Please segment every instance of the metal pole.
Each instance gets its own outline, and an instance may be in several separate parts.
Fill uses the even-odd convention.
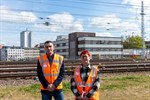
[[[132,42],[132,59],[134,55],[134,42],[133,40]],[[135,33],[133,32],[132,31],[132,39],[135,40],[133,38],[134,38],[133,34]]]
[[[144,13],[143,0],[141,3],[141,14],[140,12],[141,18],[141,33],[143,41],[142,42],[142,57],[145,58],[145,39],[143,38],[145,38],[144,34],[145,36],[144,25],[144,17],[145,13]]]

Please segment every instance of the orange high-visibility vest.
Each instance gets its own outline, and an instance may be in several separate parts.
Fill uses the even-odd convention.
[[[40,56],[39,55],[38,59],[42,68],[43,74],[45,78],[49,83],[49,84],[53,84],[54,82],[57,78],[59,74],[63,59],[63,56],[57,55],[59,54],[54,54],[54,56],[52,64],[50,65],[49,59],[48,59],[46,54],[44,54]],[[63,85],[62,87],[62,81],[58,86],[58,87],[55,88],[57,89],[62,89]],[[48,90],[44,88],[42,84],[40,84],[40,89],[43,90]]]
[[[97,73],[98,71],[98,67],[95,67],[93,66],[88,77],[87,81],[84,83],[83,82],[81,78],[80,69],[82,68],[80,67],[75,68],[74,73],[74,77],[77,88],[77,89],[79,92],[81,96],[83,94],[84,96],[88,94],[88,92],[92,89],[94,81],[96,80]],[[100,93],[98,89],[90,99],[91,100],[99,100]],[[84,94],[82,93],[84,92]]]

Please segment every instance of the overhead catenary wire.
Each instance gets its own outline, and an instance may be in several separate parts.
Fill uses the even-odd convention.
[[[108,13],[118,13],[118,14],[124,14],[124,15],[135,15],[130,13],[117,12],[117,11],[109,11],[109,10],[104,10],[104,9],[94,9],[94,8],[87,8],[87,7],[85,8],[84,7],[77,7],[72,5],[65,5],[63,4],[63,5],[62,4],[49,3],[49,2],[40,2],[40,1],[29,1],[29,0],[21,0],[21,1],[23,1],[23,2],[29,2],[29,3],[38,3],[39,4],[49,5],[49,6],[57,6],[57,7],[62,7],[63,8],[63,7],[67,7],[68,8],[80,9],[80,10],[83,9],[83,10],[92,10],[92,11],[99,11],[100,12],[101,11],[101,12],[108,12]],[[101,5],[99,4],[100,6],[108,6],[108,5],[103,5],[102,3]],[[108,2],[105,2],[105,4],[112,4]],[[35,12],[40,12],[40,11],[35,11]],[[50,11],[45,11],[45,13]],[[112,6],[112,7],[116,7],[116,6]],[[29,10],[25,10],[25,11],[29,11]],[[30,10],[34,12],[34,10]],[[121,4],[118,4],[118,5],[121,5]],[[66,1],[64,1],[65,3]],[[73,1],[71,1],[72,3]],[[56,13],[55,11],[54,13]],[[17,0],[20,1],[20,0]],[[54,1],[52,0],[52,1]],[[141,7],[139,6],[139,7]],[[112,3],[113,4],[113,3]],[[110,7],[111,7],[111,6]],[[121,8],[121,7],[120,7]]]
[[[4,21],[0,21],[1,22],[8,23],[9,25],[13,25],[18,24],[20,27],[20,23],[22,27],[26,27],[28,25],[29,28],[31,24],[32,25],[39,25],[39,27],[41,26],[45,27],[43,26],[45,26],[46,29],[45,30],[47,29],[50,30],[49,28],[51,27],[55,28],[56,27],[61,27],[61,25],[57,24],[49,24],[49,26],[46,26],[45,23],[31,23],[23,22],[25,23],[18,22]],[[120,24],[113,24],[115,23],[110,24],[112,23],[108,24],[106,22],[105,26],[104,24],[100,26],[102,27],[98,29],[103,29],[105,33],[105,30],[111,30],[112,31],[118,27],[120,28]],[[88,28],[92,28],[90,27],[95,28],[93,27],[97,28],[99,26],[95,25],[83,25],[83,27],[87,27],[84,29]],[[71,23],[70,26],[67,26],[70,24],[65,23],[62,24],[64,25],[68,25],[66,26],[71,27],[73,26]],[[112,27],[109,27],[113,25],[115,25],[116,28],[110,28]],[[136,28],[132,28],[132,30],[136,30]],[[34,27],[35,29],[38,28],[38,27]],[[6,31],[8,29],[6,26]],[[4,27],[3,29],[5,29]]]
[[[60,13],[60,12],[55,12],[55,11],[54,12],[51,12],[51,11],[39,11],[39,10],[34,10],[32,9],[32,10],[27,10],[27,9],[14,9],[14,8],[11,8],[11,10],[13,10],[13,11],[27,11],[27,12],[34,12],[35,13],[55,14],[55,13]],[[76,14],[76,13],[71,13],[72,15],[75,15],[75,16],[83,16],[83,17],[102,17],[98,15],[89,15],[89,14]],[[41,4],[41,3],[44,3],[45,5],[47,4],[50,5],[49,3],[39,2],[36,1],[36,2],[35,1],[29,1],[29,0],[21,0],[21,1],[24,1],[24,2],[30,2],[30,3],[40,3]],[[122,12],[116,12],[120,14],[124,14],[124,15],[130,15],[130,13],[122,13]],[[119,17],[123,19],[128,19],[128,17]],[[104,11],[103,10],[98,10],[99,11],[107,12],[107,11],[104,10]],[[58,6],[65,7],[65,6],[58,5]],[[71,9],[73,6],[69,6]],[[105,2],[105,3],[109,3],[109,2]],[[116,13],[111,11],[112,13]],[[131,14],[131,15],[135,15],[135,14]],[[51,6],[54,6],[54,5],[51,5]],[[89,9],[92,10],[92,8]],[[20,0],[18,0],[19,2]],[[86,10],[87,8],[85,8]],[[78,8],[81,9],[81,8]],[[96,10],[94,9],[94,10]],[[56,4],[57,5],[57,4]],[[108,12],[109,12],[109,11]],[[148,16],[147,17],[148,17]]]
[[[55,4],[52,3],[52,4],[48,2],[38,1],[23,0],[17,0],[20,1],[27,2],[35,4],[33,3],[37,3],[47,5],[53,6],[56,5],[60,7],[66,7],[65,5],[61,5]],[[19,11],[25,11],[29,12],[42,13],[59,13],[61,12],[57,12],[53,11],[55,12],[45,11],[39,11],[35,10],[31,9],[33,10],[21,9],[13,9],[13,8],[10,10]],[[117,5],[121,6],[119,5],[125,5],[123,4],[116,3],[106,2],[100,2],[98,3],[102,3],[101,6],[103,6],[103,4],[107,4]],[[75,14],[71,13],[74,15],[78,16],[82,16],[86,17],[84,16],[91,17],[95,17],[93,16],[97,17],[100,15],[87,15],[89,14],[85,15],[79,14]],[[98,9],[86,8],[77,7],[75,8],[82,9],[86,9],[93,10],[94,11]],[[129,15],[134,15],[136,14],[124,13],[120,12],[116,12],[116,13]],[[99,10],[98,11],[108,12],[110,11],[100,10]],[[72,2],[74,1],[66,0],[68,1],[65,0],[64,2],[70,1],[68,2]],[[72,4],[71,6],[66,6],[72,8],[74,7]],[[59,1],[57,0],[50,0],[53,1]],[[113,12],[111,11],[109,12],[115,13],[113,10]],[[97,5],[97,2],[93,2],[96,3]],[[85,0],[80,0],[83,1]],[[125,16],[124,19],[126,18]],[[113,7],[115,7],[114,5]]]
[[[47,11],[43,11],[31,10],[27,10],[23,9],[25,10],[21,9],[23,10],[17,9],[10,9],[13,11],[20,11],[21,12],[22,11],[31,12],[31,11],[35,13],[42,13],[53,14],[57,14],[55,13],[59,14],[63,14],[63,12],[57,12]],[[101,15],[102,16],[98,15],[95,15],[85,14],[71,13],[71,14],[75,16],[86,17],[90,17],[88,18],[92,17],[90,18],[97,17],[105,17]],[[125,19],[131,20],[135,20],[135,18],[121,17],[118,18],[124,19],[127,20]],[[108,16],[104,18],[113,18],[115,18],[110,16],[109,17]],[[12,14],[11,15],[20,16],[22,15],[17,14],[19,15]],[[30,18],[30,16],[24,16],[22,17]],[[9,15],[11,14],[6,13],[2,13],[4,14]],[[38,18],[43,18],[39,16]],[[1,14],[1,16],[2,16],[2,15]],[[10,17],[11,19],[11,16]],[[148,17],[148,16],[147,15],[147,17]]]
[[[93,0],[92,1],[90,0],[75,0],[77,1],[68,0],[61,0],[61,3],[63,1],[63,4],[66,4],[64,2],[69,2],[79,4],[83,3],[84,4],[91,5],[95,5],[108,6],[109,5],[110,7],[110,5],[114,7],[121,7],[119,8],[124,7],[122,8],[130,7],[134,7],[132,6],[136,7],[139,7],[140,9],[141,5],[139,4],[135,4],[134,2],[134,5],[128,4],[116,3],[115,4],[113,0],[113,2],[109,1],[111,2],[105,2]],[[49,0],[49,2],[37,1],[23,0],[18,0],[16,1],[21,1],[33,3],[42,4],[47,5],[51,5],[54,3],[48,3],[52,1],[55,2],[60,2],[60,0]],[[150,8],[149,6],[143,6],[149,8]],[[74,7],[73,5],[72,7]]]
[[[73,5],[69,6],[62,4],[64,5],[61,5],[53,3],[49,3],[42,1],[39,2],[37,1],[21,0],[17,0],[19,1],[23,1],[26,2],[33,3],[33,5],[36,3],[44,5],[58,6],[71,8],[78,9],[82,9],[84,10],[88,8],[81,7],[77,7]],[[96,5],[107,6],[109,5],[113,7],[118,7],[122,8],[123,7],[131,6],[129,5],[122,5],[120,6],[118,2],[118,5],[117,3],[105,2],[96,2],[96,0],[93,3],[88,0],[87,0],[88,2],[86,3],[84,0],[80,0],[80,1],[84,1],[83,3],[84,3],[92,5]],[[36,13],[43,14],[52,14],[59,13],[61,12],[53,11],[54,12],[50,11],[44,11],[29,9],[23,9],[17,8],[19,9],[13,8],[10,9],[10,10],[19,12],[24,11]],[[102,16],[96,15],[84,14],[70,13],[75,16],[80,16],[81,18],[81,16],[85,18],[86,17],[104,17]],[[132,15],[134,16],[135,14],[126,13],[111,11],[110,12],[115,13],[121,14],[124,15],[129,14],[127,15]],[[78,4],[81,2],[77,1],[74,1],[66,0],[63,2],[70,2]],[[121,19],[130,20],[134,21],[135,20],[133,17],[133,19],[126,17],[120,17]],[[93,10],[105,12],[105,11],[108,12],[110,11],[102,10],[101,10],[90,8],[89,9],[89,10]],[[35,23],[27,23],[27,25],[33,25],[37,23]],[[7,23],[14,24],[15,24],[15,22],[11,22],[11,21]],[[107,17],[108,19],[110,18],[114,18],[112,17]],[[50,0],[53,1],[59,1],[57,0]],[[138,5],[134,5],[138,7],[140,6]],[[66,22],[63,24],[67,24],[67,22],[63,21]],[[87,26],[89,25],[85,25],[83,26]],[[113,23],[110,24],[113,25]],[[42,16],[37,16],[40,17]],[[87,23],[89,22],[84,22]],[[26,25],[21,25],[24,26]],[[51,5],[52,4],[54,5]]]
[[[101,15],[101,16],[88,15],[76,14],[72,14],[75,16],[81,16],[79,17],[83,16],[81,17],[95,18],[101,18],[105,17]],[[23,18],[28,18],[28,19],[31,18],[32,20],[31,16],[24,16],[20,15],[10,14],[16,16],[21,18],[21,16],[23,21],[25,21],[25,19],[23,20]],[[6,16],[7,15],[11,15],[9,14],[5,14],[5,16],[4,15],[5,18],[1,18],[0,21],[2,20],[6,20],[8,18],[10,21],[12,19],[12,16]],[[135,21],[135,18],[122,17],[118,17],[121,19],[133,21]],[[116,17],[108,16],[104,18],[109,20],[113,18],[117,18]],[[45,20],[43,17],[37,16],[37,19],[43,18]],[[58,12],[51,12],[52,13],[57,13],[58,14]],[[14,18],[14,20],[16,19],[17,20],[19,19]],[[64,13],[59,13],[59,14],[63,14]],[[48,18],[51,19],[53,18]],[[2,15],[1,17],[3,17]],[[10,17],[11,19],[9,19]],[[65,19],[67,19],[66,17]],[[18,10],[17,9],[17,11],[18,11]],[[50,12],[49,12],[49,13],[50,13]],[[12,20],[12,21],[13,21],[13,20]]]
[[[58,31],[67,32],[72,31],[71,27],[73,26],[71,26],[64,30],[63,29],[62,25],[58,26],[60,25],[56,26],[58,25],[54,26],[56,25],[50,26],[52,25],[48,26],[43,27],[45,28],[40,27],[42,28],[38,27],[34,27],[30,25],[33,25],[30,23],[28,27],[29,28],[33,30],[34,31],[42,32],[46,32],[51,31],[51,28],[49,27],[56,28],[61,27],[61,31],[60,28],[56,30]],[[95,28],[93,31],[95,30],[95,32],[104,32],[106,33],[109,32],[107,33],[112,32],[124,32],[128,33],[126,29],[120,30],[122,31],[116,30],[118,26],[120,29],[121,25],[118,24],[116,27],[116,28],[107,27],[107,25],[102,25],[100,29],[99,27],[96,31]],[[9,28],[9,31],[7,27],[4,27],[2,30],[1,28],[1,32],[3,30],[4,31],[8,31],[6,32],[16,30],[18,31],[22,31],[23,27],[26,27],[26,24],[21,24],[21,27],[19,23],[14,23],[8,22],[6,23],[10,23],[10,27],[12,24],[18,24],[20,27],[18,30],[17,26],[14,30],[14,28]],[[88,27],[89,28],[93,28],[97,26],[89,25],[85,25],[82,27],[86,26],[86,28],[82,31],[88,30],[89,31]],[[136,28],[132,28],[132,31],[137,31],[137,29]],[[42,26],[44,26],[43,24]],[[140,31],[140,28],[139,29]]]

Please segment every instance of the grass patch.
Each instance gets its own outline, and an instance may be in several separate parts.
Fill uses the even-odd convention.
[[[113,80],[126,81],[141,82],[145,82],[146,81],[148,77],[144,76],[126,76],[122,77],[117,77],[110,80]]]
[[[102,80],[104,84],[102,85],[101,86],[101,90],[108,90],[123,89],[123,91],[126,87],[135,86],[137,86],[146,82],[150,81],[150,77],[148,76],[118,76],[120,77],[115,77],[103,79],[100,80]]]
[[[121,89],[125,89],[126,85],[121,83],[122,84],[116,83],[112,83],[114,84],[105,84],[99,88],[101,89],[99,90],[108,90]]]
[[[124,90],[128,87],[132,86],[136,86],[146,82],[150,81],[150,77],[148,76],[119,76],[117,77],[108,78],[104,79],[101,79],[101,82],[102,80],[104,84],[101,84],[101,85],[100,89],[103,90],[115,90],[117,89]],[[20,91],[28,92],[33,94],[37,94],[40,90],[39,89],[39,84],[34,84],[32,85],[19,88]],[[66,93],[71,92],[70,87],[70,82],[63,82],[63,92]]]
[[[63,82],[63,92],[66,93],[70,92],[71,91],[70,88],[70,82]]]
[[[133,99],[140,100],[150,100],[146,98],[150,98],[149,93],[150,83],[149,85],[150,80],[150,76],[134,75],[121,75],[123,76],[118,75],[120,76],[115,76],[111,77],[101,78],[101,85],[100,89],[101,93],[101,100],[124,100],[128,99],[126,98],[127,96],[129,100],[135,100]],[[38,84],[31,84],[33,85],[19,86],[14,86],[0,87],[0,100],[10,100],[11,97],[11,100],[22,100],[23,97],[23,100],[41,100],[40,89],[40,85]],[[70,89],[70,82],[63,82],[63,88],[64,94],[66,98],[65,100],[71,100],[73,97],[73,95]],[[67,98],[68,97],[70,97],[70,99]]]
[[[20,87],[19,90],[20,91],[24,92],[28,92],[34,94],[38,93],[40,90],[40,85],[38,84],[32,84],[32,85]],[[68,93],[66,92],[70,91],[70,83],[68,82],[63,82],[63,89],[64,93]]]
[[[38,93],[40,88],[39,89],[40,85],[38,84],[32,84],[32,85],[20,87],[19,90],[19,91],[28,92],[34,94]]]

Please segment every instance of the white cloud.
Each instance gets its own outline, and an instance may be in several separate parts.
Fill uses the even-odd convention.
[[[113,14],[111,15],[105,15],[102,17],[94,17],[91,19],[91,23],[90,24],[95,27],[102,28],[107,28],[112,26],[113,24],[114,26],[117,22],[117,25],[119,23],[121,19],[117,18],[117,16]],[[111,23],[111,25],[109,24]],[[112,21],[112,19],[113,19],[113,20]]]
[[[121,23],[120,24],[120,29],[123,29],[124,31],[128,30],[128,31],[132,30],[130,31],[135,31],[139,29],[140,29],[138,24],[134,23],[127,22],[123,22]]]
[[[8,22],[23,23],[23,22],[26,23],[35,22],[37,18],[32,12],[18,12],[10,10],[8,7],[4,6],[0,6],[0,21]]]
[[[96,27],[102,29],[117,29],[119,24],[121,20],[121,19],[116,16],[115,14],[110,14],[112,15],[105,15],[101,17],[95,17],[91,19],[91,24],[90,22],[91,26]]]
[[[83,23],[79,21],[75,21],[77,22],[74,22],[71,28],[72,33],[73,32],[78,31],[83,31],[84,30],[82,24]]]
[[[150,2],[149,0],[123,0],[122,4],[126,4],[135,5],[141,6],[141,1],[143,1],[145,6],[149,6]]]
[[[106,30],[109,30],[110,34],[112,34],[112,35],[117,33],[121,33],[117,35],[119,35],[123,36],[128,35],[132,35],[133,31],[135,35],[140,35],[141,37],[141,14],[140,16],[141,10],[141,0],[125,0],[121,3],[123,4],[127,4],[131,5],[129,9],[128,7],[127,10],[129,10],[133,15],[134,16],[130,16],[128,20],[125,20],[120,18],[116,15],[114,14],[106,15],[98,17],[93,17],[91,20],[90,24],[93,28],[97,28],[101,31],[103,32],[100,34],[104,34]],[[150,2],[150,0],[142,0],[144,3],[144,14],[145,12],[144,18],[145,32],[148,34],[145,34],[145,37],[147,37],[150,32],[150,16],[149,18],[150,14],[149,8]],[[134,19],[136,20],[133,20]]]
[[[130,6],[132,7],[128,10],[134,14],[136,14],[137,19],[140,20],[141,18],[141,14],[140,16],[141,10],[141,1],[143,1],[143,6],[145,15],[144,16],[145,22],[148,22],[146,21],[150,22],[150,16],[149,18],[150,14],[150,10],[149,12],[150,6],[149,7],[150,3],[150,0],[125,0],[121,3],[126,4],[132,5]]]
[[[23,21],[30,23],[30,22],[34,22],[38,19],[37,18],[32,12],[21,12],[20,14],[22,18]]]
[[[141,24],[141,14],[140,16],[141,10],[141,1],[143,1],[144,13],[145,14],[144,17],[144,23],[145,33],[148,33],[144,35],[146,36],[145,37],[150,40],[150,35],[149,37],[150,31],[150,23],[149,25],[150,21],[150,10],[149,12],[150,8],[150,5],[149,7],[150,3],[150,0],[125,0],[121,3],[126,4],[132,5],[132,6],[129,10],[130,12],[135,14],[136,12],[136,16],[139,23]],[[141,35],[140,31],[139,30],[138,35]]]
[[[83,30],[83,26],[81,21],[77,20],[75,20],[73,16],[69,13],[65,12],[61,13],[59,13],[48,16],[50,25],[47,26],[43,24],[37,25],[35,26],[38,27],[45,29],[44,28],[47,30],[49,29],[50,31],[55,32],[64,32],[77,31],[81,31]]]
[[[104,36],[109,37],[113,37],[113,35],[111,33],[107,32],[101,32],[103,33],[96,32],[96,36]]]
[[[92,19],[91,20],[91,24],[94,28],[95,27],[102,29],[106,29],[104,30],[108,29],[111,30],[115,30],[120,31],[118,30],[123,31],[132,30],[133,31],[139,29],[139,25],[135,23],[127,22],[124,21],[117,17],[117,16],[113,14],[111,15],[105,15],[101,17],[95,17]]]

